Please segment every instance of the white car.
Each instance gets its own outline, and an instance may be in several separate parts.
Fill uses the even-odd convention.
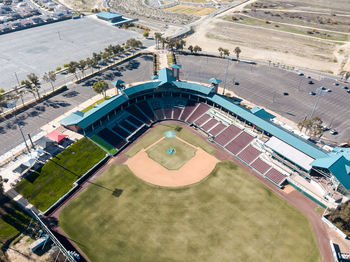
[[[338,133],[335,129],[331,129],[333,130],[330,130],[330,134],[333,135],[339,134]]]

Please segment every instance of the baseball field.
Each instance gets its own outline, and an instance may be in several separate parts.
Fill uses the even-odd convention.
[[[161,173],[164,177],[191,165],[199,152],[209,153],[194,145],[190,155],[183,154],[181,147],[188,149],[189,145],[177,138],[165,138],[160,140],[150,133],[144,135],[152,138],[154,143],[138,147],[141,151],[137,153],[134,152],[124,164],[113,164],[64,208],[59,215],[59,225],[87,256],[92,261],[199,261],[232,261],[257,262],[262,261],[311,262],[320,261],[320,254],[311,223],[302,213],[234,163],[230,161],[218,162],[213,166],[208,166],[207,175],[198,182],[185,186],[175,187],[161,186],[144,181],[139,175],[132,173],[131,159],[144,150],[145,156],[148,150],[154,151],[154,157],[149,159],[169,173]],[[171,158],[175,156],[177,152],[181,153],[177,161],[179,170],[167,169],[163,162],[169,163]],[[168,147],[174,149],[170,155],[167,151]],[[143,162],[133,162],[140,166],[143,166]],[[148,170],[144,165],[143,172],[147,174]],[[206,166],[208,161],[203,161],[201,166]],[[143,139],[139,143],[147,144]],[[191,176],[191,171],[185,175]]]

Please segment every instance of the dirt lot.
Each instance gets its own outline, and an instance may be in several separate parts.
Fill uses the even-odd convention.
[[[193,45],[197,44],[202,47],[203,51],[218,54],[218,47],[228,48],[233,56],[233,49],[238,45],[242,51],[241,57],[249,59],[254,59],[269,60],[274,63],[278,63],[321,71],[338,75],[342,72],[350,54],[349,32],[347,32],[350,22],[350,17],[331,16],[329,10],[325,9],[326,1],[311,1],[309,8],[315,8],[315,10],[328,12],[328,16],[319,13],[313,14],[310,11],[306,12],[300,12],[293,17],[291,13],[268,9],[272,7],[277,8],[283,5],[284,7],[289,6],[282,2],[275,2],[264,5],[265,1],[249,1],[246,6],[266,7],[265,11],[257,8],[257,12],[253,12],[248,9],[244,9],[244,5],[232,9],[215,18],[209,19],[196,28],[196,32],[186,39],[188,45]],[[236,22],[232,20],[232,16],[239,18],[240,15],[246,15],[253,16],[259,19],[253,21],[249,21],[244,23],[240,21]],[[344,1],[338,0],[333,6],[338,13],[340,7]],[[308,10],[305,3],[294,1],[304,10]],[[264,24],[263,20],[272,21],[277,21],[272,24]],[[320,28],[316,27],[317,23],[320,24],[320,19],[323,21]],[[350,4],[346,4],[345,10],[350,9]],[[340,29],[333,23],[339,23]],[[330,17],[336,21],[328,21]],[[328,32],[321,30],[327,28]],[[331,31],[336,29],[339,33]],[[310,34],[306,31],[312,31]],[[289,3],[293,1],[285,1]],[[322,4],[323,8],[319,8]]]
[[[180,4],[166,9],[165,10],[169,12],[181,13],[191,15],[200,16],[204,16],[209,14],[215,10],[216,10],[215,8],[203,7],[192,6],[188,5],[184,5]]]

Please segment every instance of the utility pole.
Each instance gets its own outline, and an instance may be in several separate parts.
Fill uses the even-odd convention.
[[[325,91],[324,93],[324,90],[322,90],[322,87],[319,87],[317,90],[317,98],[315,102],[314,106],[309,118],[311,119],[312,118],[314,113],[319,101],[320,97],[324,95]]]
[[[19,130],[23,139],[28,152],[30,155],[30,150],[26,141],[21,127],[19,123],[18,122],[17,113],[16,115],[16,110],[13,110],[13,111],[15,118],[17,124],[19,128]],[[16,104],[16,101],[15,102]]]

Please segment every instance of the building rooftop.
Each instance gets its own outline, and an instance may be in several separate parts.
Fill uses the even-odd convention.
[[[112,12],[101,12],[95,15],[98,16],[96,17],[107,20],[111,20],[117,18],[121,18],[122,16],[121,14]]]

